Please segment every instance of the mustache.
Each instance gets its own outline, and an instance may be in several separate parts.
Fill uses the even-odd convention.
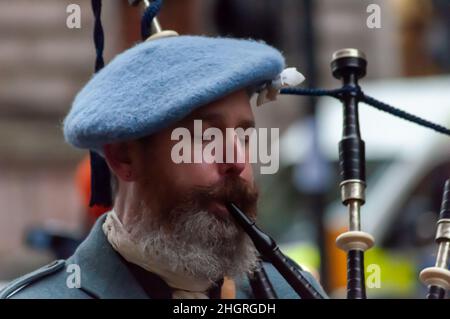
[[[195,202],[197,207],[200,208],[206,209],[211,202],[214,201],[224,204],[228,202],[232,202],[239,206],[242,210],[252,217],[256,217],[256,208],[259,195],[259,191],[255,184],[251,184],[239,177],[235,176],[231,177],[228,177],[213,185],[209,186],[194,186],[190,192],[189,197]]]

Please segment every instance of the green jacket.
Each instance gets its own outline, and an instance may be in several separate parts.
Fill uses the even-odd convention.
[[[146,299],[150,297],[130,268],[130,264],[126,261],[112,248],[103,232],[102,227],[106,214],[99,218],[88,236],[82,243],[71,257],[66,260],[57,260],[52,263],[13,281],[0,291],[0,299],[8,298],[29,299],[89,299],[93,298],[112,299]],[[264,267],[279,298],[288,299],[294,299],[298,298],[297,294],[269,263],[264,263]],[[245,299],[254,298],[246,276],[242,278],[235,278],[236,286],[236,298]],[[79,288],[67,284],[69,278],[73,272],[73,264],[78,265],[80,270],[80,283]],[[326,297],[321,287],[309,273],[303,272],[313,286]],[[156,284],[154,289],[161,289]]]

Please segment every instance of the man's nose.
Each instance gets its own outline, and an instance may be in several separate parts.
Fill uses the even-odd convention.
[[[233,133],[227,134],[223,152],[224,156],[223,163],[218,163],[219,173],[222,175],[234,175],[239,176],[245,168],[246,164],[245,146],[240,140],[234,131]]]

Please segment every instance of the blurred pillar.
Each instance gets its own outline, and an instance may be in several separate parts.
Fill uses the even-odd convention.
[[[311,200],[310,203],[316,235],[316,241],[319,249],[320,259],[320,270],[321,282],[326,290],[328,283],[327,263],[325,241],[324,212],[326,205],[326,195],[328,190],[330,178],[330,167],[320,150],[318,143],[318,135],[321,134],[317,131],[316,118],[317,97],[307,97],[307,113],[310,117],[311,125],[310,125],[312,140],[311,147],[308,157],[309,161],[299,164],[305,166],[303,170],[308,171],[312,168],[317,168],[320,172],[312,177],[309,182],[311,183],[310,191],[308,194]],[[300,50],[304,50],[305,56],[305,76],[310,87],[317,87],[318,81],[317,60],[316,58],[318,54],[317,50],[315,30],[314,26],[315,10],[315,6],[313,0],[303,0],[303,12],[299,16],[303,18],[303,25],[301,25],[303,37],[299,40]]]
[[[244,1],[238,0],[217,0],[213,12],[219,33],[222,35],[243,38],[247,38],[262,39],[267,43],[276,47],[280,47],[280,42],[281,36],[280,32],[281,20],[280,8],[283,1],[275,0],[267,0],[263,1],[257,0],[248,0]]]
[[[432,10],[432,2],[428,0],[397,0],[393,2],[395,10],[398,12],[399,19],[400,47],[403,64],[403,76],[422,76],[439,73],[438,67],[433,63],[430,50],[427,45],[426,40],[426,31],[430,24],[433,17]]]

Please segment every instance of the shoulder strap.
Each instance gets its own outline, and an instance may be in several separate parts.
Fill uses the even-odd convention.
[[[65,260],[57,260],[53,262],[36,270],[17,279],[13,281],[0,291],[0,299],[5,299],[9,298],[17,292],[26,286],[31,284],[37,281],[46,276],[56,272],[62,269],[65,265]]]

